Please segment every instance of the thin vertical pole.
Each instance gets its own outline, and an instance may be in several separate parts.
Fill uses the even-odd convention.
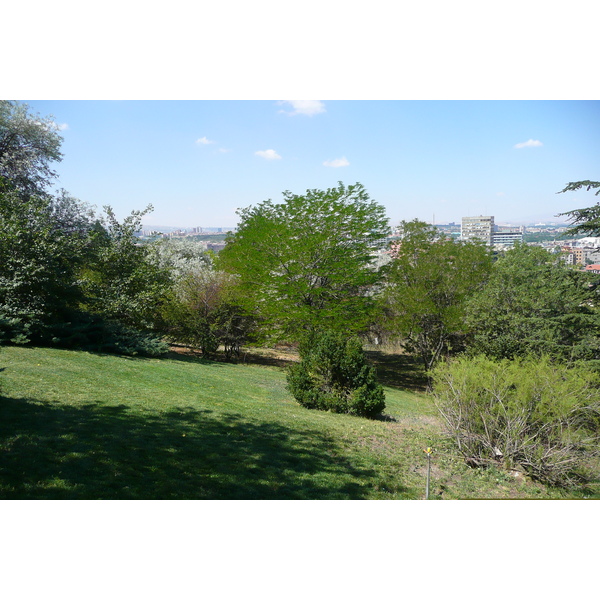
[[[430,453],[427,453],[428,465],[427,471],[426,490],[426,500],[430,499],[429,498],[430,478],[431,457]]]

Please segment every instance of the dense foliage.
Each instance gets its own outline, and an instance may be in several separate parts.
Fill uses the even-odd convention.
[[[433,372],[433,393],[436,403],[459,450],[472,466],[500,463],[512,468],[522,469],[535,478],[554,485],[568,485],[584,480],[590,475],[591,459],[600,454],[600,378],[584,367],[571,367],[551,362],[548,357],[496,361],[481,356],[470,359],[464,358],[439,364]]]
[[[219,346],[223,345],[225,353],[228,358],[239,354],[240,347],[247,339],[253,324],[252,319],[238,306],[239,300],[237,296],[237,279],[230,274],[204,267],[194,270],[176,280],[174,285],[172,298],[163,311],[167,335],[174,340],[200,349],[205,356],[210,357],[216,352]]]
[[[105,207],[106,222],[89,234],[93,250],[83,273],[83,288],[86,296],[85,305],[91,312],[104,315],[108,318],[131,327],[149,330],[156,329],[159,325],[157,319],[161,306],[166,300],[171,281],[169,272],[150,258],[148,246],[140,245],[135,233],[141,228],[141,218],[153,208],[149,206],[144,211],[134,211],[120,223],[110,207]]]
[[[61,159],[60,147],[62,140],[52,119],[29,114],[27,105],[1,101],[0,106],[0,340],[16,343],[34,342],[133,354],[140,353],[152,355],[164,353],[168,347],[150,332],[157,327],[156,314],[170,284],[169,274],[151,261],[145,248],[138,245],[135,235],[144,212],[135,211],[120,224],[108,206],[105,219],[94,214],[93,209],[63,191],[53,195],[48,191],[55,175],[50,165]]]
[[[555,358],[569,361],[585,359],[591,361],[600,359],[600,313],[598,309],[599,296],[598,289],[590,285],[590,275],[569,267],[556,257],[541,248],[518,244],[495,262],[490,278],[485,287],[470,299],[467,317],[467,323],[472,333],[470,349],[474,353],[482,353],[494,358],[511,358],[533,354],[538,355],[547,354]]]
[[[78,277],[78,270],[82,264],[86,241],[84,232],[67,228],[56,217],[52,209],[52,200],[47,196],[24,196],[10,182],[0,179],[0,316],[15,328],[20,322],[22,336],[27,329],[33,337],[43,336],[44,328],[52,324],[65,320],[81,299]],[[18,335],[16,328],[13,334]]]
[[[278,204],[269,201],[239,211],[240,221],[237,232],[229,237],[226,246],[218,256],[223,269],[238,276],[246,310],[259,318],[264,339],[297,341],[311,332],[326,329],[358,333],[368,327],[374,304],[372,294],[373,287],[380,281],[381,274],[374,266],[373,252],[384,243],[389,230],[383,207],[371,200],[361,183],[345,187],[341,182],[338,187],[326,190],[308,190],[303,196],[284,191],[284,203]]]
[[[50,165],[63,159],[60,150],[62,139],[58,132],[59,128],[52,118],[30,114],[28,106],[16,102],[0,100],[0,177],[11,182],[18,192],[26,195],[43,195],[56,174]]]
[[[393,258],[388,267],[388,274],[383,295],[383,328],[387,328],[391,334],[399,337],[406,350],[420,356],[426,369],[431,369],[441,357],[464,349],[468,332],[465,322],[467,302],[472,295],[483,287],[492,267],[492,260],[488,249],[481,244],[456,242],[442,237],[426,223],[415,220],[411,222],[402,222],[402,239],[394,250]]]
[[[351,338],[335,332],[327,332],[311,336],[300,345],[300,362],[290,367],[287,378],[289,390],[299,403],[305,407],[372,418],[382,412],[385,407],[385,397],[383,389],[376,381],[374,368],[367,363],[360,341],[356,338]]]

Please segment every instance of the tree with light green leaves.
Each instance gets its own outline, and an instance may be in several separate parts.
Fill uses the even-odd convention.
[[[283,203],[276,204],[270,200],[238,211],[240,221],[237,231],[228,237],[226,246],[218,256],[219,268],[237,275],[246,310],[259,318],[263,339],[297,341],[314,331],[333,330],[354,333],[365,331],[372,317],[374,306],[373,289],[381,281],[381,272],[375,268],[375,253],[385,244],[389,229],[384,207],[373,201],[360,183],[346,186],[340,182],[337,187],[325,190],[312,189],[301,195],[283,192]]]
[[[472,295],[483,287],[491,270],[492,261],[489,249],[479,242],[462,243],[447,239],[423,221],[401,222],[402,236],[388,269],[386,284],[383,294],[383,327],[389,331],[392,337],[397,337],[407,351],[419,356],[427,370],[431,369],[441,357],[464,349],[468,333],[465,321],[467,302]]]

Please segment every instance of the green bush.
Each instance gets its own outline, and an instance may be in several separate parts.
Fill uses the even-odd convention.
[[[68,321],[48,324],[8,316],[0,310],[0,343],[41,345],[98,352],[156,357],[166,354],[170,346],[154,333],[140,330],[111,321],[100,315],[94,315],[81,311],[72,311]]]
[[[3,311],[0,306],[0,344],[8,342],[15,344],[25,344],[29,342],[31,334],[31,322],[28,322],[25,318],[12,316]]]
[[[58,323],[46,328],[40,338],[32,341],[41,345],[50,345],[63,348],[135,356],[156,357],[166,354],[169,350],[169,345],[154,333],[136,329],[107,319],[100,315],[93,315],[81,311],[72,313],[71,318],[68,322]]]
[[[382,386],[377,383],[374,368],[367,364],[360,340],[353,338],[347,338],[340,334],[329,332],[312,336],[300,346],[301,362],[291,367],[287,374],[288,389],[301,405],[310,408],[373,418],[385,409],[385,396]]]
[[[438,365],[432,375],[433,382],[432,391],[437,406],[446,423],[448,432],[469,465],[478,466],[501,463],[508,467],[523,470],[534,478],[547,484],[565,486],[578,483],[590,478],[600,447],[600,377],[588,368],[555,364],[547,357],[496,361],[479,356],[472,359],[463,358]]]

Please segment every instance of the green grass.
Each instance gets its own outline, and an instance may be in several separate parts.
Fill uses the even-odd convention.
[[[53,349],[6,347],[0,353],[0,499],[419,499],[424,496],[426,465],[425,447],[433,446],[431,498],[569,498],[562,492],[494,470],[481,472],[467,468],[444,437],[434,407],[426,394],[393,387],[392,364],[379,356],[379,363],[386,363],[386,410],[383,420],[372,420],[307,410],[299,406],[285,389],[285,370],[272,366],[211,362],[186,358],[138,359]],[[594,492],[589,490],[570,497],[586,497]]]

